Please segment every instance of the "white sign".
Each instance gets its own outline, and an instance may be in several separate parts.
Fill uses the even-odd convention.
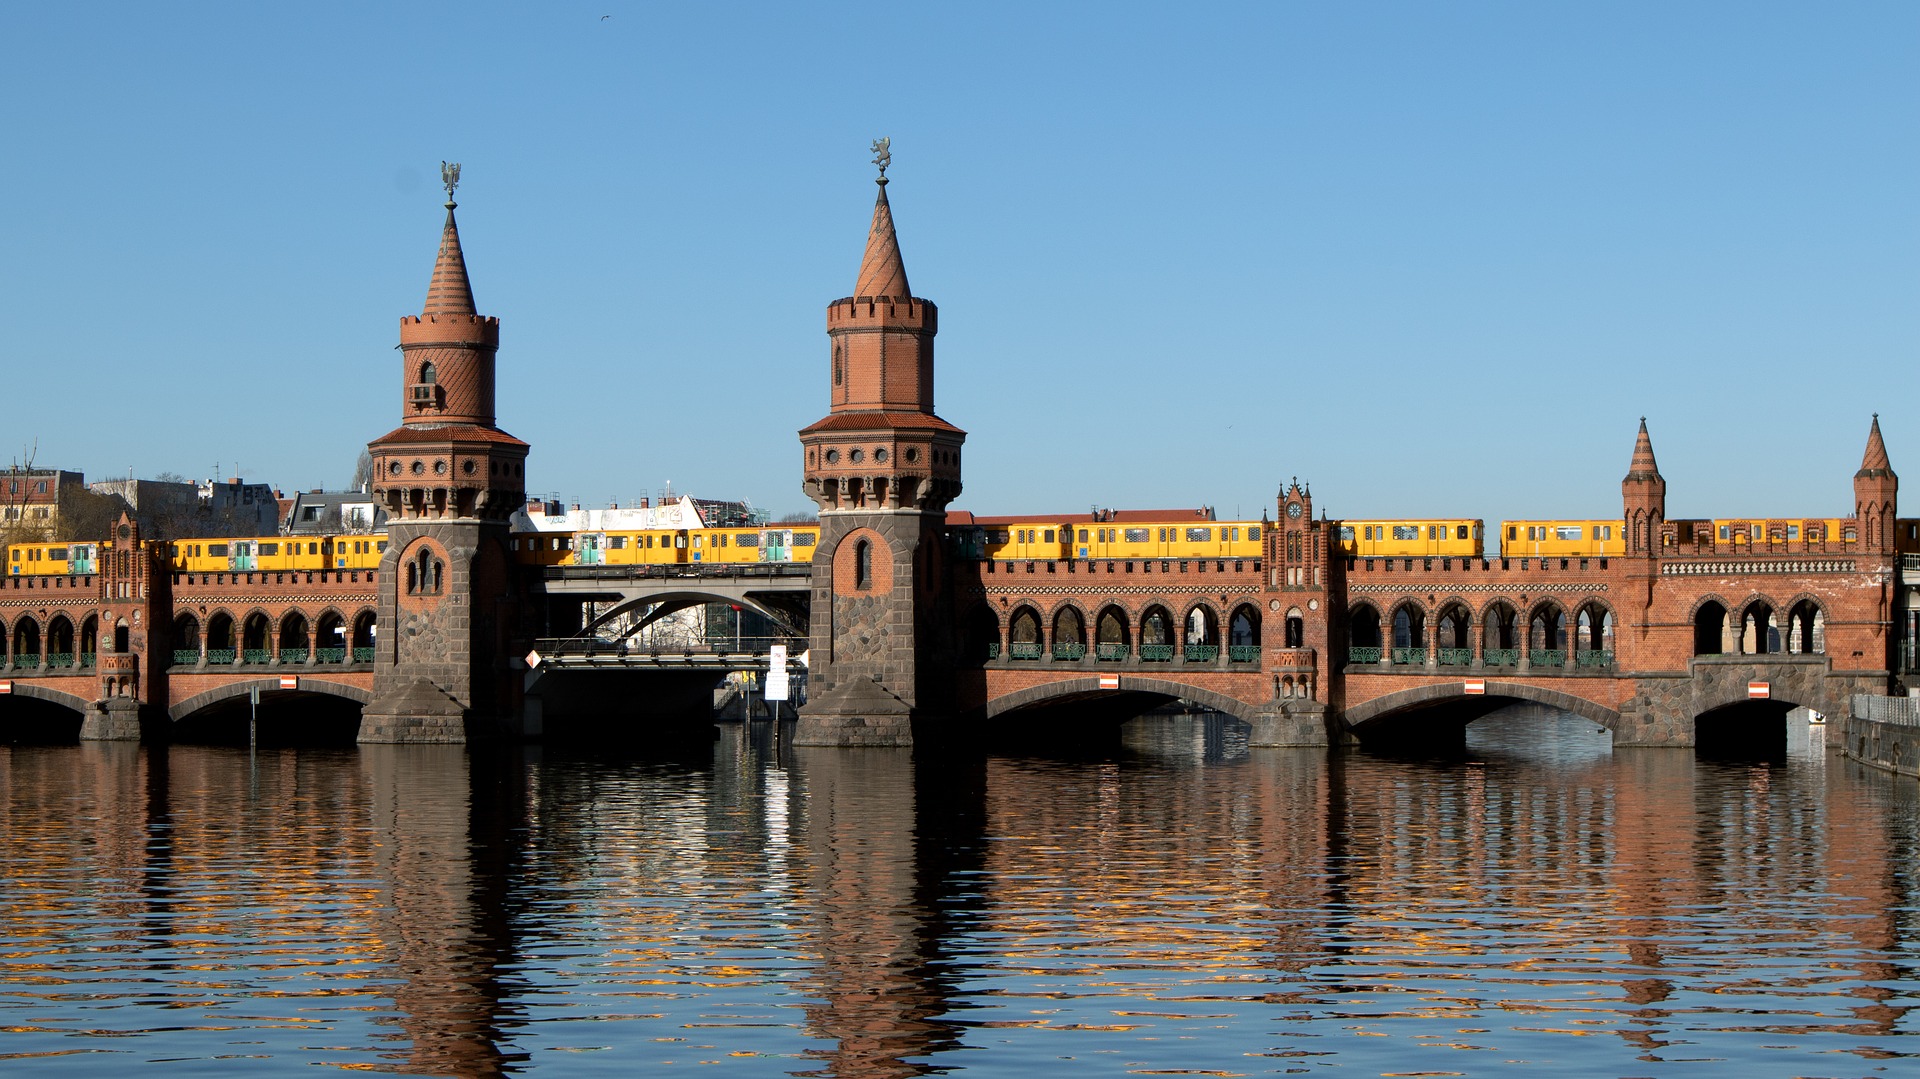
[[[783,645],[772,645],[769,652],[769,669],[764,689],[763,698],[768,701],[784,701],[789,699],[789,683],[787,669],[787,647]]]

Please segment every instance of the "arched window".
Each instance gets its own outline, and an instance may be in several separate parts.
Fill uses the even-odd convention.
[[[1824,652],[1824,616],[1817,604],[1810,600],[1802,600],[1794,605],[1788,616],[1788,630],[1787,651],[1798,654],[1816,654]]]
[[[1378,648],[1381,644],[1381,628],[1379,614],[1371,605],[1361,604],[1352,608],[1349,615],[1348,643],[1351,648]]]
[[[854,583],[856,588],[864,590],[871,587],[871,544],[864,539],[857,542],[855,549]]]
[[[1742,613],[1739,646],[1742,654],[1771,654],[1781,651],[1780,631],[1774,620],[1774,612],[1770,605],[1762,601],[1755,601]]]
[[[437,373],[435,365],[431,362],[425,362],[420,369],[419,383],[432,385],[437,383]]]

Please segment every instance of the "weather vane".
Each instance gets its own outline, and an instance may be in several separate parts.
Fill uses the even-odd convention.
[[[443,161],[441,165],[443,184],[446,189],[449,203],[453,203],[454,193],[459,181],[461,167],[459,163],[450,163]]]
[[[886,170],[890,164],[890,137],[883,137],[871,143],[871,149],[874,154],[873,163],[879,167],[881,181],[884,181]]]

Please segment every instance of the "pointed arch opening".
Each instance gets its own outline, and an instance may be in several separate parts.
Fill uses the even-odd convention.
[[[1000,657],[1002,644],[1000,624],[990,608],[983,604],[978,604],[968,613],[962,640],[963,660],[973,663],[983,663]]]
[[[1183,621],[1183,659],[1192,662],[1210,662],[1219,658],[1220,626],[1218,613],[1209,604],[1199,603],[1189,609]]]
[[[1155,604],[1148,607],[1143,613],[1140,624],[1139,637],[1139,654],[1143,661],[1163,662],[1172,660],[1175,647],[1175,624],[1169,611],[1163,605]]]
[[[1612,611],[1598,601],[1589,601],[1581,606],[1576,617],[1574,639],[1576,665],[1583,667],[1603,667],[1612,665],[1614,654],[1615,622]]]
[[[1128,619],[1126,613],[1116,605],[1109,604],[1101,610],[1096,620],[1096,656],[1099,660],[1113,662],[1125,660],[1130,653],[1131,645]]]
[[[1041,657],[1042,645],[1041,621],[1038,612],[1032,607],[1024,604],[1017,608],[1009,622],[1009,655],[1013,660],[1037,660]]]
[[[1528,655],[1530,666],[1550,666],[1565,665],[1566,621],[1563,611],[1555,604],[1543,603],[1534,608],[1529,618],[1528,629]]]
[[[1084,621],[1079,610],[1068,604],[1056,611],[1053,622],[1052,645],[1052,657],[1057,660],[1078,660],[1084,658],[1086,651],[1086,634]]]
[[[189,612],[185,612],[176,617],[172,629],[173,654],[172,658],[174,665],[192,665],[199,663],[201,652],[201,626],[195,615]]]
[[[1259,608],[1252,604],[1243,603],[1233,608],[1228,621],[1228,644],[1230,660],[1237,662],[1251,662],[1258,660],[1261,641],[1261,614]]]
[[[1351,664],[1376,663],[1381,659],[1382,639],[1382,627],[1379,612],[1370,604],[1362,602],[1349,609],[1347,624],[1348,650],[1347,662]]]
[[[241,662],[264,664],[271,660],[271,623],[263,612],[256,611],[249,614],[241,625]]]
[[[1518,612],[1512,605],[1503,601],[1495,601],[1482,610],[1482,663],[1491,666],[1516,666],[1521,652],[1517,629]]]
[[[69,668],[75,665],[75,633],[72,621],[63,613],[54,615],[49,621],[46,632],[47,636],[46,663],[49,668]]]
[[[1395,608],[1392,619],[1393,649],[1392,661],[1397,664],[1424,664],[1426,659],[1427,631],[1425,611],[1410,601],[1401,604]]]
[[[377,618],[376,612],[371,609],[362,609],[353,619],[349,659],[353,662],[372,662],[374,653]]]
[[[209,617],[207,628],[207,663],[212,664],[220,663],[229,664],[236,661],[238,653],[234,618],[227,611],[217,611]]]
[[[1699,657],[1724,654],[1728,612],[1724,605],[1714,600],[1708,600],[1697,608],[1693,616],[1694,636],[1693,654]]]
[[[305,615],[297,610],[285,615],[281,620],[278,639],[278,655],[281,662],[304,663],[309,657],[311,648],[310,625]]]
[[[16,622],[12,634],[14,663],[15,667],[37,667],[40,661],[41,651],[41,631],[38,622],[30,615],[22,615]]]
[[[1444,605],[1436,621],[1434,639],[1436,662],[1441,665],[1462,666],[1470,664],[1472,659],[1471,612],[1462,602],[1454,601]]]
[[[1787,651],[1794,654],[1822,654],[1825,650],[1824,634],[1825,630],[1824,614],[1818,604],[1809,599],[1802,599],[1790,609],[1787,621]]]
[[[1740,620],[1739,649],[1742,654],[1764,655],[1781,652],[1781,634],[1772,605],[1764,600],[1754,600],[1742,611]]]

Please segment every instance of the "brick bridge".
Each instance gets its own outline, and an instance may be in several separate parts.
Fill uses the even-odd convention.
[[[798,625],[804,586],[812,690],[795,735],[799,745],[888,745],[1078,708],[1120,714],[1154,700],[1184,698],[1248,720],[1260,745],[1322,745],[1451,730],[1505,701],[1540,701],[1594,720],[1624,745],[1690,746],[1714,729],[1771,722],[1793,704],[1837,714],[1849,694],[1891,689],[1898,638],[1912,638],[1912,612],[1901,592],[1899,543],[1920,525],[1897,520],[1897,484],[1875,420],[1853,485],[1854,515],[1837,530],[1716,529],[1666,517],[1665,487],[1643,422],[1621,490],[1625,555],[1607,558],[1345,558],[1335,544],[1339,522],[1315,517],[1310,492],[1295,483],[1279,494],[1260,558],[1010,561],[962,559],[946,534],[946,507],[960,494],[964,432],[933,411],[935,305],[910,293],[883,177],[854,293],[827,306],[829,414],[800,431],[802,487],[820,508],[821,542],[805,582],[753,582],[750,598]],[[0,581],[0,721],[37,709],[79,718],[82,738],[153,736],[263,688],[273,701],[333,701],[358,713],[362,741],[433,742],[540,735],[541,702],[529,699],[523,661],[556,602],[697,598],[656,582],[551,579],[515,569],[506,517],[525,501],[527,446],[495,425],[494,368],[500,323],[475,311],[451,199],[423,311],[401,319],[397,394],[402,426],[372,441],[373,495],[389,512],[389,545],[377,572],[176,573],[128,520],[104,543],[97,574]],[[574,697],[617,696],[576,682]]]

